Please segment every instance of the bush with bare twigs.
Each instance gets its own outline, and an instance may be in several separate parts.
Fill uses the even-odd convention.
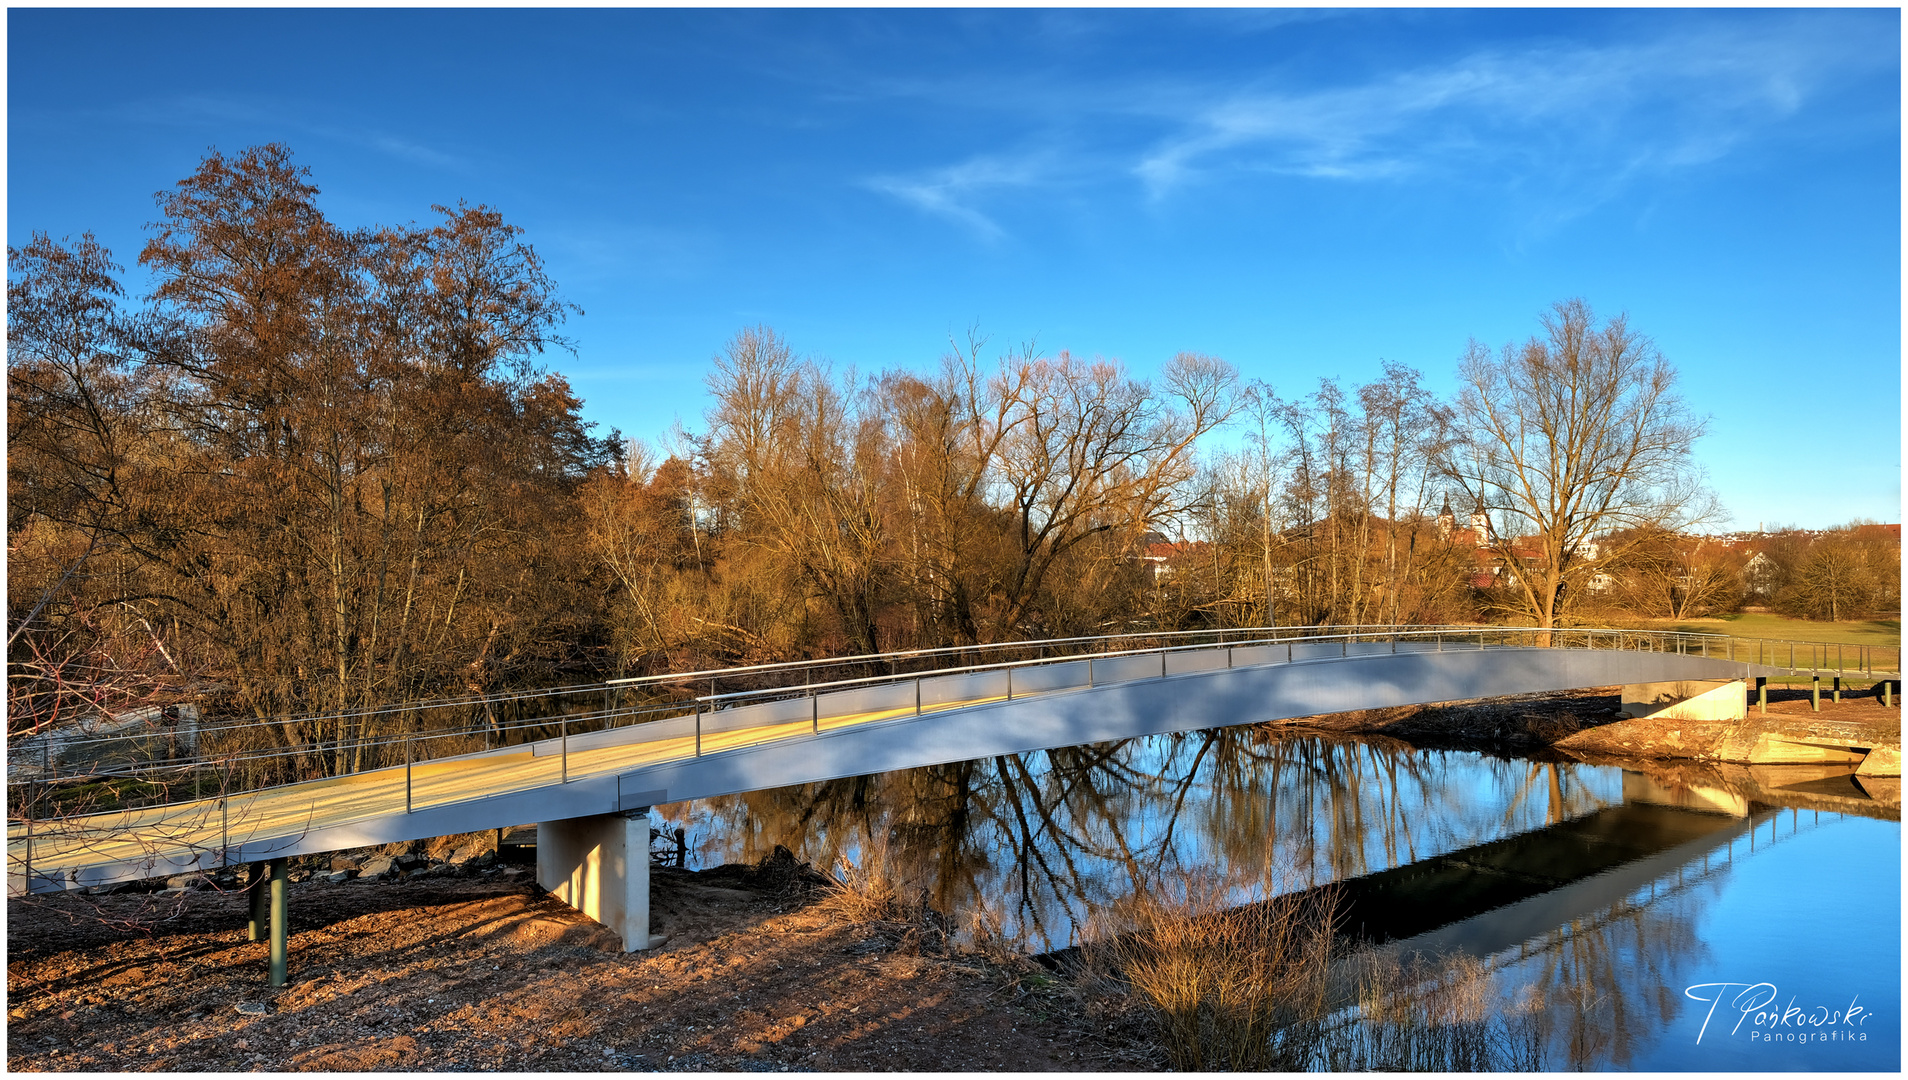
[[[1090,949],[1094,964],[1110,968],[1154,1009],[1170,1065],[1179,1070],[1301,1070],[1315,1059],[1327,1009],[1327,978],[1331,958],[1336,895],[1330,891],[1227,908],[1224,890],[1194,880],[1180,896],[1142,895],[1124,903],[1115,916],[1131,928]]]

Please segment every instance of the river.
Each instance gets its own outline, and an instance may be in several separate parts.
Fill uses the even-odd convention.
[[[838,875],[852,865],[876,871],[948,916],[959,934],[992,936],[1028,953],[1051,953],[1095,937],[1130,896],[1196,893],[1225,907],[1335,883],[1354,930],[1373,949],[1480,960],[1498,1009],[1518,1016],[1553,1070],[1896,1070],[1900,1068],[1900,811],[1863,803],[1860,785],[1822,770],[1767,773],[1746,788],[1583,762],[1507,759],[1471,752],[1420,749],[1392,740],[1302,736],[1270,727],[1232,727],[929,767],[661,807],[665,826],[685,830],[689,867],[756,861],[779,845]]]

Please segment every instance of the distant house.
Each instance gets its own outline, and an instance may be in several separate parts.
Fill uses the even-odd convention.
[[[1150,569],[1153,579],[1157,581],[1173,573],[1176,565],[1204,557],[1210,557],[1211,545],[1205,541],[1185,541],[1173,542],[1158,540],[1145,544],[1140,559]]]

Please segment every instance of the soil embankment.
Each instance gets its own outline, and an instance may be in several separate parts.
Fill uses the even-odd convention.
[[[1900,707],[1883,705],[1870,691],[1847,692],[1839,703],[1824,692],[1819,713],[1811,708],[1809,690],[1771,685],[1766,713],[1751,705],[1743,721],[1718,721],[1623,717],[1619,712],[1621,687],[1616,687],[1347,713],[1298,719],[1289,723],[1299,728],[1350,734],[1380,734],[1431,748],[1467,749],[1523,755],[1542,750],[1653,760],[1732,761],[1749,764],[1746,752],[1763,733],[1863,746],[1900,747]]]
[[[521,869],[438,866],[394,880],[307,881],[291,887],[291,985],[275,991],[265,986],[266,944],[246,941],[244,897],[212,891],[138,895],[62,895],[9,901],[7,1061],[11,1071],[440,1070],[518,1071],[1112,1070],[1161,1068],[1145,1022],[1116,1002],[1095,1005],[1029,963],[954,951],[928,924],[850,923],[829,917],[791,875],[727,867],[700,873],[658,869],[653,884],[658,927],[670,940],[657,951],[623,955],[611,933],[539,891]]]
[[[1900,707],[1885,705],[1869,690],[1845,691],[1841,703],[1824,694],[1817,712],[1806,688],[1771,685],[1766,712],[1751,704],[1745,719],[1734,721],[1623,717],[1619,687],[1329,715],[1291,721],[1296,729],[1397,738],[1425,748],[1462,749],[1545,760],[1614,765],[1649,774],[1671,787],[1713,787],[1729,790],[1748,801],[1777,806],[1836,811],[1900,819]],[[1760,761],[1770,739],[1828,746],[1879,748],[1879,775],[1854,776],[1857,764],[1783,764]]]

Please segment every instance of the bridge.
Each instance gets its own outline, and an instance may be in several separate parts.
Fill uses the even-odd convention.
[[[381,713],[299,718],[300,730],[326,730],[333,738],[285,746],[286,719],[184,732],[120,734],[42,746],[39,764],[10,754],[17,807],[80,782],[112,799],[156,781],[218,794],[53,817],[26,812],[8,827],[8,893],[57,891],[244,864],[252,866],[253,932],[271,934],[274,984],[284,981],[287,857],[539,822],[538,882],[619,933],[627,949],[649,948],[647,811],[653,805],[893,770],[1156,734],[1379,708],[1619,685],[1646,710],[1679,703],[1744,714],[1743,679],[1786,676],[1898,679],[1899,649],[1748,641],[1717,635],[1646,631],[1445,626],[1226,630],[1009,643],[674,674],[528,694],[415,703]],[[247,783],[351,755],[379,766],[290,783]],[[374,721],[405,734],[353,739]]]

